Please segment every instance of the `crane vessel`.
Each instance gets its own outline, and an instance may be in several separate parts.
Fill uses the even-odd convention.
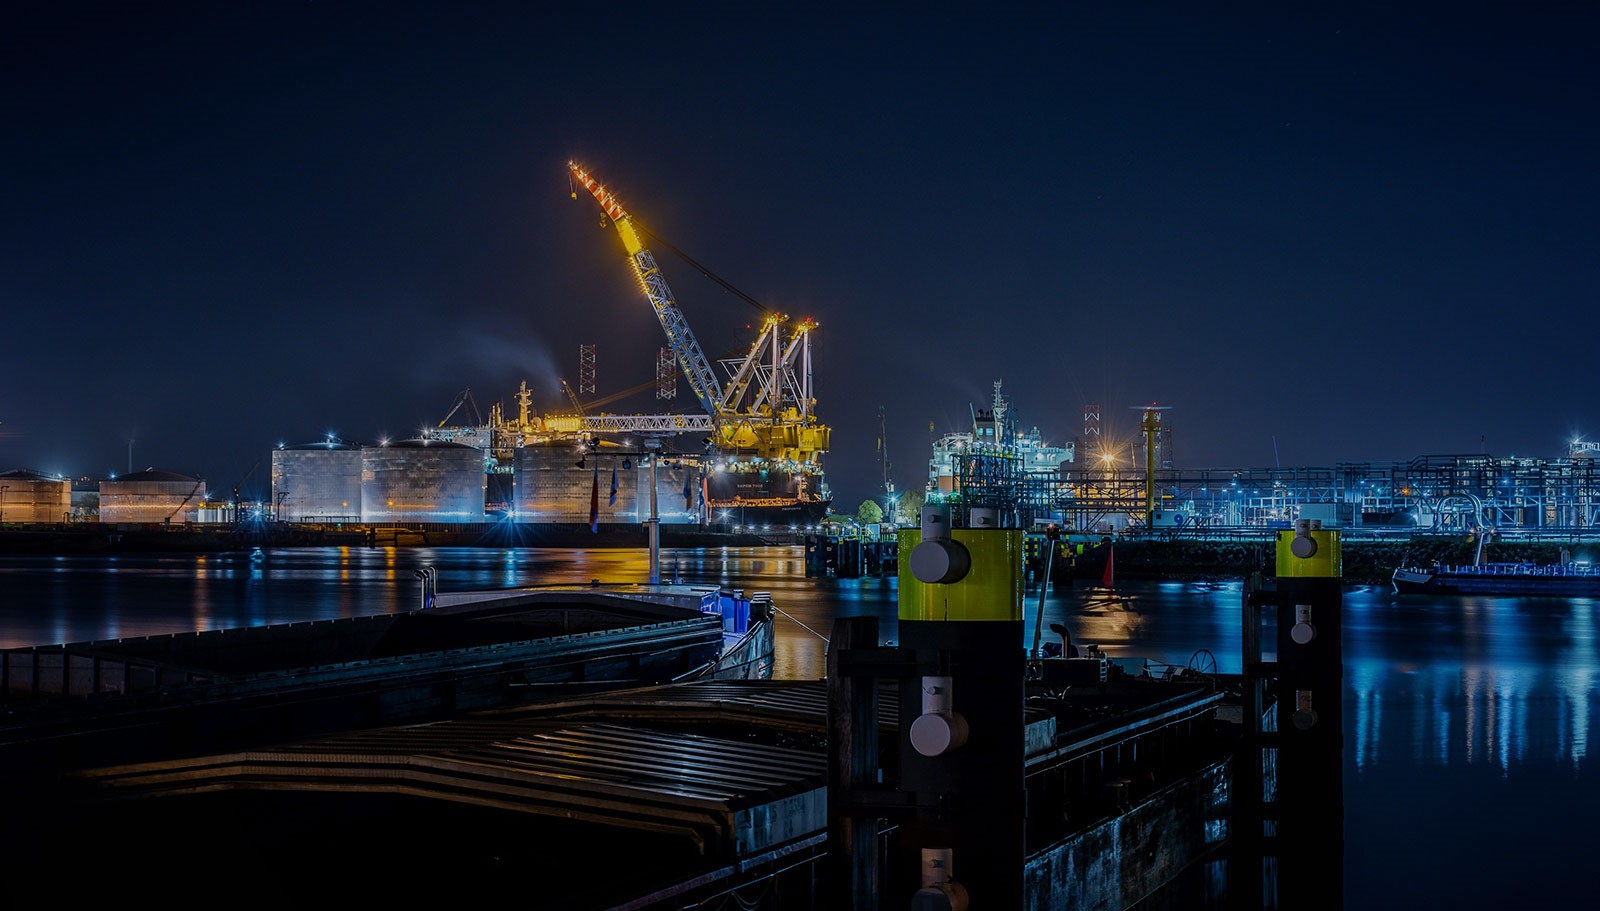
[[[804,528],[820,521],[832,501],[820,461],[829,446],[830,429],[817,418],[812,384],[810,336],[816,325],[811,319],[794,320],[764,307],[759,333],[742,357],[720,359],[714,368],[689,326],[643,237],[648,234],[585,169],[570,163],[572,178],[591,192],[622,239],[629,263],[666,336],[665,377],[681,370],[699,406],[699,413],[611,414],[596,409],[661,382],[659,368],[657,381],[584,402],[563,378],[560,384],[571,411],[536,412],[526,381],[516,393],[514,414],[493,403],[485,421],[467,389],[461,393],[438,425],[422,430],[425,439],[470,445],[484,453],[486,512],[530,523],[611,525],[641,522],[654,515],[664,524],[708,524],[760,529]],[[472,421],[451,424],[465,406]]]
[[[649,232],[623,208],[617,197],[576,162],[568,162],[572,178],[592,194],[622,240],[629,264],[654,310],[674,357],[709,424],[699,471],[706,522],[779,527],[817,523],[832,500],[820,462],[830,443],[830,427],[820,422],[815,412],[810,337],[817,324],[809,318],[792,322],[784,314],[767,311],[756,339],[743,357],[718,360],[726,376],[721,381],[693,333],[644,238]]]

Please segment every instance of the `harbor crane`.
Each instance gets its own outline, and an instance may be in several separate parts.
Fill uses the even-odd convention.
[[[646,248],[631,218],[613,194],[575,163],[568,162],[572,174],[596,199],[621,237],[631,265],[654,309],[669,344],[686,376],[692,391],[708,414],[714,417],[718,415],[722,391],[709,362],[690,328],[650,250]]]
[[[784,338],[786,316],[768,311],[758,335],[745,357],[718,361],[728,375],[726,384],[719,381],[644,239],[650,232],[631,217],[614,194],[574,161],[569,163],[570,175],[591,193],[621,237],[631,267],[655,313],[691,389],[706,416],[674,415],[673,426],[714,429],[716,443],[724,449],[765,458],[814,464],[829,445],[830,429],[815,420],[810,335],[817,325],[810,319],[799,321]],[[693,260],[683,259],[748,303],[761,306]],[[591,417],[584,420],[586,428],[595,419]]]

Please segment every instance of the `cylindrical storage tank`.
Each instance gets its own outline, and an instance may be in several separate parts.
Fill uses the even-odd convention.
[[[697,461],[665,454],[658,454],[655,468],[657,497],[656,512],[660,524],[694,524],[698,522],[703,505],[703,493],[700,475],[700,467]],[[650,518],[649,488],[650,470],[648,457],[639,462],[639,500],[637,520],[642,522]]]
[[[573,441],[554,441],[522,446],[516,450],[514,478],[515,521],[528,523],[588,524],[593,502],[600,524],[632,523],[637,521],[642,463],[637,456],[590,450],[584,443]],[[611,491],[614,474],[618,491],[613,504]]]
[[[271,477],[272,499],[269,505],[279,521],[298,522],[355,522],[360,520],[363,508],[363,450],[360,445],[341,441],[324,441],[280,448],[271,452]]]
[[[71,483],[68,479],[52,477],[27,470],[19,469],[0,474],[0,523],[61,523],[69,521],[71,509]]]
[[[635,451],[611,451],[607,445],[595,450],[579,442],[561,441],[523,446],[515,452],[515,521],[529,523],[588,524],[592,503],[598,524],[633,524],[647,521],[650,516],[650,458]],[[656,468],[657,516],[662,524],[690,524],[698,522],[702,496],[697,466],[690,460],[661,454]]]
[[[361,449],[361,515],[364,522],[384,522],[474,523],[485,521],[485,453],[478,448],[462,444],[421,439],[412,439]]]
[[[207,493],[204,480],[150,468],[142,471],[102,480],[100,484],[99,503],[101,523],[177,523],[197,521],[199,508]]]

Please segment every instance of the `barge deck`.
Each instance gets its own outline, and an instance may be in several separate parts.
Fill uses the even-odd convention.
[[[737,895],[814,908],[828,847],[828,702],[826,681],[704,681],[546,699],[430,724],[387,727],[201,755],[99,766],[74,773],[72,811],[53,820],[61,829],[39,845],[71,845],[70,863],[81,865],[92,848],[96,869],[139,876],[199,869],[224,877],[272,875],[274,885],[292,891],[356,869],[378,891],[471,883],[473,888],[523,887],[540,905],[573,909],[666,909]],[[1066,892],[1086,888],[1121,900],[1146,893],[1204,857],[1224,829],[1229,761],[1214,729],[1225,694],[1212,680],[1134,681],[1043,694],[1028,706],[1029,875],[1044,909]],[[1105,849],[1166,827],[1157,853]],[[897,730],[897,692],[881,690],[885,734]],[[105,846],[86,833],[139,831],[149,837]]]
[[[632,686],[706,676],[771,674],[771,605],[766,594],[738,598],[711,585],[592,585],[439,594],[436,606],[397,614],[0,650],[0,758],[11,772],[7,784],[22,791],[48,782],[62,769],[224,750],[370,727],[436,720],[537,699],[552,693]]]

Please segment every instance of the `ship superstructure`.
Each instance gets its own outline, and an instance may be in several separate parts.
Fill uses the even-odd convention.
[[[1029,491],[1057,484],[1077,458],[1077,443],[1070,441],[1057,446],[1045,441],[1037,426],[1023,428],[1016,419],[1000,382],[995,380],[994,397],[987,408],[971,407],[971,429],[944,434],[935,441],[928,465],[928,502],[959,501],[967,506],[993,506],[1011,510],[1030,500]],[[1047,509],[1023,509],[1030,514],[1021,520],[1048,519]]]

